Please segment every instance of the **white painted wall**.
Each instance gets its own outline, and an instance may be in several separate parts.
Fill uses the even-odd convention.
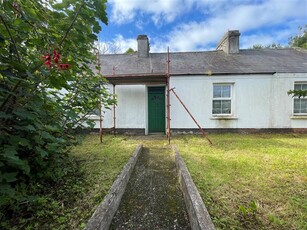
[[[213,128],[307,128],[307,117],[295,117],[301,119],[294,119],[293,114],[293,101],[292,97],[287,95],[287,91],[294,88],[294,82],[301,81],[307,81],[307,74],[275,74],[273,75],[244,75],[204,76],[180,76],[171,78],[171,87],[175,87],[175,90],[202,127]],[[220,120],[212,116],[213,83],[233,83],[233,105],[232,103],[233,114],[229,120]],[[171,98],[171,128],[198,128],[173,95]]]
[[[116,85],[115,92],[117,96],[116,117],[116,128],[145,128],[146,124],[145,116],[147,113],[145,109],[145,104],[147,100],[146,86],[142,85]],[[114,127],[113,120],[113,107],[110,109],[103,109],[103,128],[110,128]],[[99,118],[98,116],[94,118],[96,123],[95,128],[99,128]],[[110,92],[113,92],[112,86],[109,87]]]
[[[301,117],[293,117],[293,101],[292,97],[287,95],[287,91],[294,88],[294,82],[298,82],[307,81],[307,73],[301,74],[247,75],[196,76],[181,76],[171,77],[170,85],[172,89],[174,86],[176,92],[191,112],[201,126],[207,128],[307,128],[307,116]],[[147,86],[116,86],[116,93],[118,96],[118,105],[116,110],[117,118],[117,128],[143,128],[147,129]],[[233,102],[232,106],[233,112],[232,116],[227,120],[216,119],[212,114],[213,83],[233,83]],[[173,94],[171,94],[171,128],[197,128],[197,127]],[[103,127],[108,128],[113,127],[113,111],[107,111],[104,116]],[[98,121],[96,127],[100,127]]]

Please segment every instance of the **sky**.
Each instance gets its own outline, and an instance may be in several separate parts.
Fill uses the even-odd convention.
[[[108,25],[102,25],[102,30],[99,34],[100,43],[104,53],[124,53],[129,47],[137,51],[137,44],[136,39],[138,35],[145,34],[149,37],[150,45],[150,52],[166,52],[168,46],[171,52],[199,51],[214,50],[222,37],[228,30],[239,30],[241,34],[240,39],[240,48],[245,49],[249,48],[256,44],[268,45],[274,43],[284,45],[288,45],[288,38],[299,33],[298,27],[307,25],[307,0],[108,0],[107,7],[108,21]]]

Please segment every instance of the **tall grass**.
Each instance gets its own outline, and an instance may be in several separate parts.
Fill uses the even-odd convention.
[[[213,145],[209,146],[204,138],[199,136],[183,136],[175,138],[174,142],[177,144],[186,163],[217,228],[224,229],[307,229],[307,135],[285,135],[267,134],[251,135],[229,134],[221,134],[219,135],[210,135]]]
[[[307,229],[307,135],[275,135],[271,134],[256,135],[222,134],[220,135],[209,135],[214,144],[210,146],[202,136],[178,136],[172,138],[172,143],[177,144],[199,191],[218,230],[219,229]],[[63,167],[67,172],[66,176],[56,184],[50,185],[37,185],[33,192],[34,200],[21,210],[16,210],[14,218],[1,223],[0,227],[6,229],[83,229],[91,215],[107,193],[112,184],[132,154],[137,144],[142,143],[148,148],[167,146],[166,137],[149,136],[135,137],[104,135],[102,144],[100,144],[98,135],[86,135],[82,144],[72,149],[69,160]]]

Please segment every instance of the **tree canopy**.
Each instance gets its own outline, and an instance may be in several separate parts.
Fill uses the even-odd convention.
[[[8,209],[13,205],[26,199],[30,185],[42,180],[51,182],[58,179],[64,173],[61,167],[61,161],[65,156],[70,147],[76,143],[73,133],[77,128],[94,125],[87,119],[87,115],[96,108],[99,100],[103,106],[107,107],[115,102],[105,87],[106,80],[99,74],[99,66],[93,71],[97,62],[94,43],[101,29],[100,22],[107,24],[106,0],[64,0],[60,2],[55,0],[4,0],[0,6],[0,149],[0,207],[2,212],[3,208]]]
[[[297,47],[305,49],[307,49],[307,25],[305,25],[304,28],[299,26],[298,29],[298,34],[295,35],[290,37],[288,40],[289,40],[289,46],[292,47]],[[251,47],[251,49],[272,49],[285,48],[285,46],[283,46],[280,44],[273,43],[268,45],[256,44]]]
[[[130,48],[126,50],[125,53],[126,54],[133,54],[137,52],[138,51],[133,50],[135,49]]]
[[[270,44],[265,46],[260,44],[256,44],[251,47],[253,49],[274,49],[283,48],[283,47],[282,45],[273,43],[274,44]]]
[[[301,27],[298,28],[298,34],[289,38],[289,43],[290,47],[299,47],[305,49],[307,49],[307,24],[306,26],[305,24],[304,29]]]

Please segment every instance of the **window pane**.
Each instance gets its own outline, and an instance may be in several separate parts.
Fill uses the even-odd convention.
[[[231,91],[232,89],[231,84],[213,84],[213,98],[217,98],[215,99],[213,99],[212,106],[212,114],[219,114],[223,115],[224,114],[226,115],[231,114],[231,96],[232,92]]]
[[[301,101],[301,112],[299,113],[307,113],[307,98],[303,98],[305,99],[300,99]]]
[[[221,96],[221,86],[219,85],[214,85],[213,88],[213,98],[220,98]]]
[[[302,86],[301,84],[295,84],[294,86],[294,90],[301,90]]]
[[[302,99],[294,99],[294,113],[300,113],[300,100]]]
[[[222,113],[221,106],[221,100],[214,100],[213,103],[212,114],[220,114]]]
[[[231,89],[230,85],[224,85],[226,86],[222,86],[222,96],[221,97],[231,98],[230,97],[230,93],[231,95],[230,91]]]
[[[222,114],[231,114],[231,100],[223,100],[222,103]]]
[[[307,90],[307,84],[302,84],[302,90]]]

